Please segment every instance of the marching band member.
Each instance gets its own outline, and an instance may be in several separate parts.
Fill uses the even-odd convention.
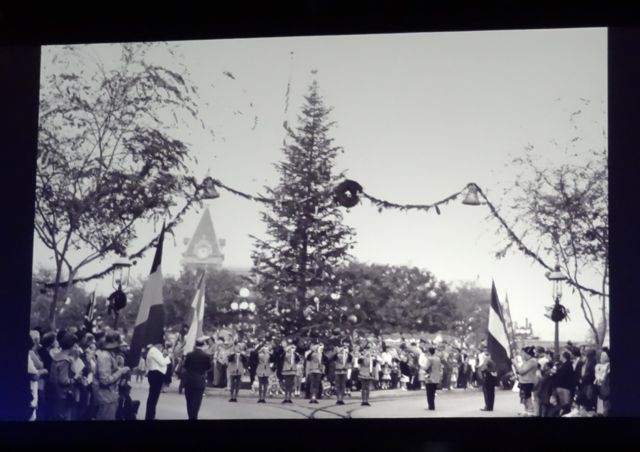
[[[284,397],[283,404],[289,403],[293,403],[291,399],[294,387],[294,381],[296,374],[297,366],[300,361],[300,357],[296,352],[296,347],[293,343],[289,342],[285,349],[285,353],[282,360],[282,374],[284,381]]]
[[[372,383],[374,379],[374,370],[376,365],[379,360],[376,354],[372,343],[368,343],[364,353],[358,361],[358,370],[361,387],[362,406],[370,406],[369,401],[369,395]]]
[[[337,397],[336,405],[344,405],[344,399],[348,374],[350,368],[353,360],[353,356],[349,352],[348,344],[345,340],[341,345],[336,347],[336,352],[332,359],[333,359],[335,366],[335,385]]]
[[[248,356],[246,353],[244,343],[237,343],[228,357],[228,371],[230,383],[230,397],[229,402],[237,402],[237,397],[239,390],[242,374],[243,376],[248,360]]]
[[[258,354],[257,359],[256,377],[258,378],[258,403],[266,403],[266,398],[269,382],[269,378],[271,374],[271,365],[272,349],[268,344],[264,343],[256,349]]]
[[[306,374],[307,381],[310,386],[310,392],[311,398],[309,403],[318,404],[317,397],[320,387],[321,379],[324,372],[323,345],[321,344],[314,344],[306,354],[307,367]]]

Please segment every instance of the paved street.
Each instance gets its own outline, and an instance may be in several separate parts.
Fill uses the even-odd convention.
[[[371,392],[370,407],[360,406],[359,393],[353,392],[351,398],[346,398],[344,406],[337,406],[334,399],[319,400],[319,404],[310,404],[304,398],[294,399],[294,404],[281,404],[281,398],[267,399],[267,404],[256,404],[257,397],[248,390],[241,390],[237,403],[228,403],[228,392],[218,389],[208,389],[199,414],[199,419],[272,419],[327,418],[390,418],[473,417],[515,417],[520,410],[518,394],[510,391],[496,391],[495,411],[489,413],[480,411],[483,406],[483,396],[480,390],[468,390],[438,391],[436,399],[436,411],[426,411],[426,397],[423,391],[414,391],[408,392],[397,390],[377,391]],[[161,394],[157,410],[157,418],[168,420],[187,419],[185,397],[177,393],[177,385],[174,383],[168,392]],[[134,383],[131,397],[142,402],[137,419],[144,419],[147,390],[147,383]]]

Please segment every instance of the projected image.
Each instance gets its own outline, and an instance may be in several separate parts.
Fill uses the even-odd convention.
[[[250,39],[58,46],[42,47],[31,315],[32,420],[142,420],[328,418],[547,417],[607,416],[610,410],[606,29],[568,29]]]

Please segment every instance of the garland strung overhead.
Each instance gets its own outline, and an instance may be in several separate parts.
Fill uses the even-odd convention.
[[[472,206],[487,205],[493,217],[497,219],[511,240],[517,245],[519,250],[536,261],[550,272],[554,269],[536,253],[526,246],[523,242],[508,225],[477,184],[469,183],[461,190],[441,200],[431,204],[399,204],[380,199],[364,192],[363,188],[358,182],[347,179],[336,186],[332,194],[334,201],[341,206],[350,208],[360,203],[360,197],[367,199],[378,208],[379,213],[384,209],[394,209],[402,211],[417,210],[427,212],[433,209],[439,216],[441,212],[440,206],[448,204],[464,194],[463,204]],[[217,179],[208,178],[206,182],[248,200],[268,204],[276,204],[276,200],[249,194],[227,186]],[[187,202],[183,209],[166,226],[166,231],[170,232],[179,222],[195,201],[203,199],[204,186],[200,186],[194,195]],[[108,269],[90,276],[73,280],[73,284],[100,278],[108,274],[117,267],[113,264]],[[609,295],[584,286],[568,277],[567,282],[571,285],[593,295],[602,296]],[[155,245],[156,237],[135,253],[128,256],[130,260],[138,259],[149,249]],[[48,283],[43,285],[49,288],[53,287],[54,283]],[[69,281],[58,284],[62,287],[68,285]]]

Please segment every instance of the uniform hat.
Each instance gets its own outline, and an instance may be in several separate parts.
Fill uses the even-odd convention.
[[[75,335],[70,334],[66,334],[60,339],[59,344],[62,350],[68,350],[72,348],[77,342],[77,339]]]
[[[104,343],[101,347],[105,350],[111,350],[119,348],[122,344],[120,335],[117,333],[113,332],[106,335],[104,339]]]
[[[523,347],[522,350],[523,351],[527,354],[533,357],[535,354],[535,348],[532,346],[525,346],[527,347]]]

